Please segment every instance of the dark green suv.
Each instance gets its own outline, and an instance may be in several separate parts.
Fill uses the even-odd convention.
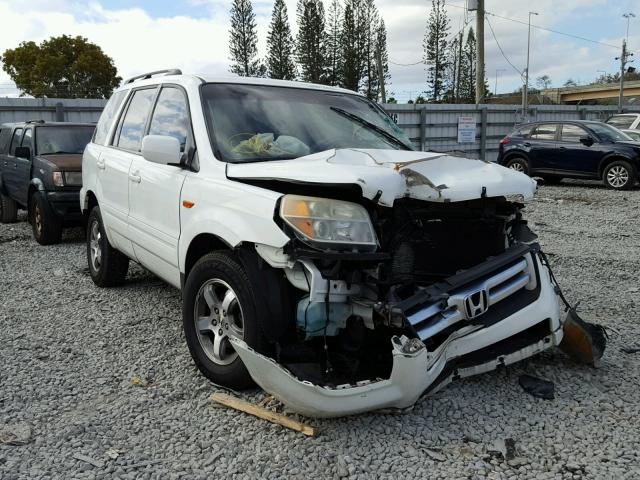
[[[16,220],[18,207],[27,210],[35,239],[42,245],[60,242],[62,227],[82,225],[83,219],[79,204],[79,192],[82,185],[82,154],[95,129],[95,124],[33,121],[0,125],[0,221],[5,224]]]

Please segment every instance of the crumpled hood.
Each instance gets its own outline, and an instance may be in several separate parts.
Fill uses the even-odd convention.
[[[227,165],[227,175],[230,179],[259,180],[277,180],[315,184],[355,184],[360,186],[364,197],[371,199],[377,198],[380,205],[391,206],[395,199],[405,197],[438,202],[452,202],[476,199],[484,195],[489,197],[521,195],[526,199],[532,198],[536,189],[536,182],[526,175],[490,162],[451,156],[437,153],[391,150],[357,149],[332,149],[292,160],[272,161]]]

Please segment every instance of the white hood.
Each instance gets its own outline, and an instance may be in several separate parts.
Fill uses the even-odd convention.
[[[377,196],[380,205],[391,206],[395,199],[405,197],[428,201],[443,202],[453,202],[477,199],[484,195],[488,197],[522,195],[525,200],[533,197],[536,189],[536,182],[526,175],[490,162],[432,153],[409,151],[361,149],[333,149],[290,160],[270,161],[227,165],[227,176],[232,179],[279,180],[315,184],[355,184],[361,186],[364,198],[373,199]]]

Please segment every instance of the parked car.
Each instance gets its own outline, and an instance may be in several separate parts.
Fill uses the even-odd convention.
[[[640,141],[640,130],[625,129],[621,129],[621,131],[628,135],[632,140],[637,142]]]
[[[87,215],[87,259],[91,278],[99,288],[123,284],[131,259],[182,291],[184,336],[196,366],[214,383],[242,389],[256,383],[296,411],[310,416],[338,416],[379,408],[411,406],[424,392],[430,392],[455,379],[495,369],[561,344],[565,319],[560,310],[556,287],[535,237],[522,217],[523,202],[533,197],[537,183],[525,175],[493,163],[413,150],[409,139],[380,107],[353,91],[311,84],[241,77],[230,79],[184,75],[177,71],[161,71],[129,79],[109,99],[83,157],[82,211]]]
[[[548,183],[558,182],[565,178],[601,179],[607,187],[619,190],[629,189],[636,183],[640,169],[640,143],[633,141],[629,136],[612,126],[601,122],[591,121],[545,121],[522,124],[500,141],[497,163],[528,175],[541,177]]]
[[[82,153],[94,130],[95,125],[83,123],[66,123],[35,121],[0,125],[0,221],[8,223],[16,220],[18,207],[27,210],[35,239],[42,245],[60,242],[62,227],[82,225],[82,217],[79,205],[79,195],[82,178],[81,169]]]
[[[640,129],[640,113],[627,113],[625,114],[617,114],[612,116],[607,119],[605,123],[610,125],[619,129]]]

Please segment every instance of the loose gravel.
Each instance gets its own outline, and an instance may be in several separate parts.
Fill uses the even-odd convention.
[[[592,183],[576,183],[540,187],[536,200],[527,207],[528,217],[550,259],[569,299],[582,301],[579,310],[585,319],[605,324],[611,339],[599,370],[574,363],[559,351],[552,351],[503,370],[459,381],[422,400],[410,411],[400,414],[369,414],[334,420],[308,420],[320,433],[313,439],[226,408],[214,408],[208,398],[217,389],[197,372],[187,350],[181,330],[181,294],[137,266],[132,266],[126,285],[116,289],[97,289],[88,275],[83,236],[78,230],[67,231],[60,246],[39,247],[22,215],[20,224],[0,225],[0,479],[92,478],[341,478],[505,478],[570,479],[593,478],[639,479],[640,475],[640,352],[630,353],[640,346],[639,290],[640,254],[640,190],[613,192]],[[555,400],[542,400],[526,394],[518,384],[518,376],[525,373],[555,382]],[[257,402],[265,395],[256,389],[242,395]]]

